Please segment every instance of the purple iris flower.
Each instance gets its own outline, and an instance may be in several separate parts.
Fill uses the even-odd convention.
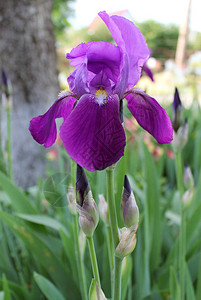
[[[116,43],[116,45],[103,41],[98,41],[80,44],[69,53],[67,54],[67,58],[71,60],[71,65],[76,68],[67,79],[71,92],[63,93],[55,102],[45,114],[31,120],[29,129],[33,137],[38,143],[42,144],[46,147],[50,147],[55,141],[57,133],[55,119],[63,117],[64,121],[60,129],[60,135],[66,150],[70,157],[81,166],[91,171],[96,170],[101,170],[115,163],[124,155],[124,151],[126,140],[124,129],[120,120],[119,109],[121,100],[125,98],[128,102],[127,106],[140,125],[146,130],[161,144],[171,142],[173,133],[171,121],[163,108],[157,102],[157,101],[138,89],[133,89],[140,78],[143,65],[147,61],[150,52],[143,36],[138,28],[131,22],[123,17],[115,16],[110,16],[105,12],[100,12],[99,15],[105,23],[110,31]]]

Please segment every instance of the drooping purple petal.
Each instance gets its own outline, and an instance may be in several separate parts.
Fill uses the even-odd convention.
[[[143,67],[143,69],[147,76],[154,82],[153,74],[151,70],[147,65],[146,62]]]
[[[73,106],[76,100],[70,93],[63,93],[55,102],[45,114],[34,118],[30,121],[30,124],[29,129],[33,137],[38,143],[43,144],[44,144],[45,147],[49,147],[55,142],[57,134],[56,124],[55,119],[57,118],[61,118],[61,117],[65,120],[69,115],[71,112],[73,108]]]
[[[149,96],[140,90],[134,89],[126,96],[128,102],[127,106],[128,108],[136,119],[140,126],[146,130],[156,139],[158,143],[162,144],[171,142],[173,138],[173,130],[171,122],[169,117],[165,111],[158,103],[155,99]]]
[[[123,156],[126,139],[123,127],[121,124],[119,116],[119,99],[117,95],[109,96],[100,104],[100,101],[93,95],[83,95],[73,111],[60,128],[60,135],[61,137],[67,152],[73,160],[83,167],[91,171],[104,169],[118,161]]]
[[[123,53],[127,53],[129,60],[129,72],[128,79],[127,88],[131,88],[137,83],[140,78],[141,74],[141,70],[144,64],[148,58],[150,54],[148,47],[144,38],[139,29],[130,21],[125,18],[118,16],[113,16],[109,17],[109,15],[104,11],[99,13],[99,15],[105,23],[110,31],[113,37],[117,44],[121,49]],[[123,65],[122,68],[123,70]]]

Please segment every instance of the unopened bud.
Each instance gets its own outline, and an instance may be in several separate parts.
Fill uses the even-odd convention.
[[[78,195],[77,199],[79,204],[82,206],[83,204],[84,199],[86,195],[90,190],[90,186],[88,180],[84,171],[82,167],[78,165],[77,166],[76,186],[76,190]]]
[[[74,215],[78,214],[77,213],[76,202],[76,197],[74,189],[72,185],[73,184],[70,184],[68,189],[67,196],[68,204],[70,212]]]
[[[137,205],[135,199],[134,195],[131,189],[129,181],[127,176],[125,175],[124,181],[124,185],[121,200],[121,204],[120,211],[121,209],[121,214],[124,220],[124,222],[127,228],[128,227],[134,226],[137,228],[139,221],[139,210]]]
[[[93,198],[90,188],[90,186],[83,168],[78,165],[77,166],[77,176],[76,187],[79,198],[79,204],[77,204],[77,208],[79,215],[79,220],[80,226],[87,237],[91,237],[98,223],[99,217],[97,206]]]
[[[98,209],[96,203],[93,198],[91,191],[90,190],[84,199],[84,201],[82,207],[85,211],[91,215],[94,221],[95,227],[97,226],[99,220],[99,216]]]
[[[90,190],[84,199],[84,201],[82,206],[81,208],[78,204],[77,207],[79,215],[79,220],[80,226],[87,237],[91,237],[92,236],[97,225],[99,220],[99,216],[97,206],[92,196],[92,194]]]
[[[174,134],[172,143],[175,150],[176,151],[181,150],[185,145],[188,140],[188,124],[187,120],[186,120],[183,126],[178,129],[177,134],[175,131]]]
[[[12,87],[11,82],[6,73],[4,69],[2,68],[1,74],[2,84],[2,100],[3,104],[5,107],[6,108],[11,108],[12,104]]]
[[[185,188],[189,189],[190,188],[194,186],[194,181],[192,173],[190,167],[187,165],[186,164],[184,171],[184,175],[183,180]]]
[[[101,195],[103,194],[99,195],[99,210],[100,216],[104,223],[108,226],[110,225],[108,213],[109,213],[108,210],[108,205],[103,195]]]
[[[194,193],[194,187],[192,187],[189,189],[183,194],[182,199],[183,206],[186,208],[190,206],[192,202]]]
[[[121,229],[120,230],[120,240],[115,250],[115,255],[121,259],[130,254],[134,249],[136,245],[136,228],[137,227],[133,226],[129,228],[124,227]]]
[[[95,229],[95,223],[92,216],[86,211],[81,207],[78,204],[77,206],[77,210],[79,214],[79,223],[82,230],[87,237],[92,237]]]
[[[179,89],[175,88],[174,98],[173,105],[173,120],[172,124],[173,124],[174,131],[177,132],[177,131],[182,124],[183,122],[183,109],[179,94],[178,90]]]
[[[86,236],[83,231],[80,231],[79,236],[79,245],[80,253],[82,258],[84,257],[86,242]]]
[[[92,300],[107,300],[107,299],[104,294],[102,290],[97,283],[95,279],[92,279],[92,280],[89,291],[89,299]]]

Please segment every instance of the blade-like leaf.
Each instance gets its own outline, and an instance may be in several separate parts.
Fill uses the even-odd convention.
[[[39,287],[43,293],[47,298],[49,300],[65,300],[64,296],[61,293],[55,286],[54,284],[47,279],[41,275],[37,273],[34,273],[34,278]],[[68,299],[70,299],[69,297]]]

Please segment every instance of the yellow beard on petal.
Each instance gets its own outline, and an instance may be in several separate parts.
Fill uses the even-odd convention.
[[[98,89],[95,93],[96,101],[99,103],[97,104],[102,104],[106,102],[106,97],[107,99],[108,94],[105,90],[101,89]]]

